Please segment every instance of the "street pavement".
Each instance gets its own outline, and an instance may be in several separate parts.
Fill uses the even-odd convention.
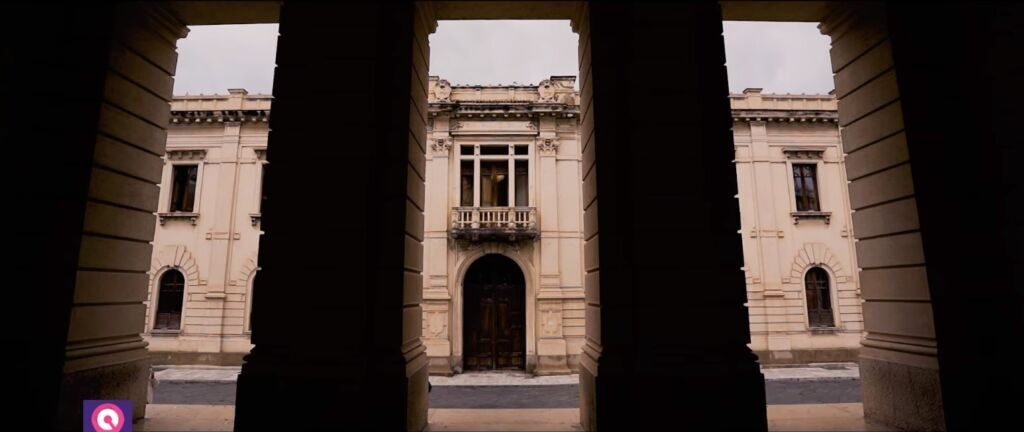
[[[429,402],[430,408],[573,408],[579,406],[578,375],[539,377],[520,372],[461,373],[452,377],[431,377],[432,389]],[[768,405],[801,404],[850,403],[861,402],[859,371],[856,364],[843,363],[762,369],[766,379],[766,396]],[[234,404],[238,368],[181,366],[169,367],[157,366],[155,375],[157,379],[152,403],[161,404],[216,405]]]

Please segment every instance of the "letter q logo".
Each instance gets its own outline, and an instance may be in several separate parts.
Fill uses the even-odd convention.
[[[91,400],[86,402],[83,413],[86,418],[83,425],[83,430],[94,432],[132,432],[131,417],[131,401],[113,400]]]

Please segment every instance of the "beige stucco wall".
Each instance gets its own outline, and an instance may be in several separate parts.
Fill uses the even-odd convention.
[[[829,95],[762,95],[759,89],[749,89],[743,93],[731,96],[741,222],[751,333],[751,346],[765,362],[853,360],[864,328],[844,159],[840,141],[835,98]],[[812,330],[809,325],[805,301],[804,274],[813,266],[823,267],[829,274],[835,328]],[[831,214],[826,218],[795,218],[796,206],[792,169],[793,162],[816,164],[820,210]]]
[[[578,96],[573,89],[574,77],[554,77],[539,84],[551,86],[540,91],[537,85],[453,87],[443,79],[430,78],[425,211],[423,333],[433,373],[456,373],[462,368],[462,278],[474,260],[490,252],[508,256],[521,266],[527,281],[527,366],[536,373],[566,373],[577,368],[584,337],[584,322],[581,159],[578,138]],[[833,95],[769,95],[753,89],[732,97],[736,164],[752,346],[764,362],[847,360],[862,338],[863,322],[849,200]],[[259,238],[260,179],[264,165],[271,97],[233,89],[229,95],[175,97],[172,108],[159,207],[160,213],[168,210],[172,164],[199,162],[195,223],[188,217],[166,217],[156,227],[145,333],[151,351],[185,353],[182,361],[208,361],[226,353],[236,360],[251,348],[248,325]],[[453,240],[449,236],[451,208],[459,206],[459,146],[491,143],[529,145],[529,205],[536,208],[539,237],[514,242]],[[185,300],[181,332],[153,332],[154,287],[167,268],[178,268],[186,275]],[[813,331],[808,327],[803,276],[811,266],[821,266],[829,272],[836,328]],[[829,218],[796,219],[791,166],[794,161],[817,163],[821,210],[830,213]]]
[[[151,351],[197,353],[244,353],[250,350],[248,320],[251,296],[251,283],[255,274],[260,231],[258,218],[260,201],[260,183],[268,134],[267,117],[271,97],[263,95],[246,95],[244,90],[232,90],[229,96],[177,96],[173,102],[158,211],[162,221],[156,227],[151,268],[145,336]],[[153,331],[156,287],[160,277],[171,267],[187,275],[181,332]],[[199,163],[194,218],[164,214],[169,208],[172,166],[177,163]]]

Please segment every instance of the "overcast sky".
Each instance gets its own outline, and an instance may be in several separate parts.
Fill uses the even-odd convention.
[[[534,84],[552,75],[577,75],[577,35],[572,33],[568,21],[442,21],[431,38],[431,75],[438,75],[454,84],[510,84],[514,82]],[[726,22],[724,28],[730,91],[739,92],[748,87],[759,87],[771,93],[825,93],[834,88],[828,58],[829,39],[818,31],[815,23],[780,23]],[[178,42],[179,59],[174,94],[226,94],[228,88],[245,88],[251,93],[271,93],[277,24],[260,25],[192,26],[187,38]]]

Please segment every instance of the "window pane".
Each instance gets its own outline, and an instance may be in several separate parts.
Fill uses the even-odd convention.
[[[480,155],[509,155],[509,145],[480,145]]]
[[[162,276],[160,280],[159,292],[157,300],[157,308],[155,329],[180,329],[180,325],[183,301],[184,285],[184,277],[181,272],[174,270],[168,270]]]
[[[824,269],[818,268],[811,268],[805,276],[805,286],[809,323],[813,327],[829,327],[834,326],[833,311],[831,307],[830,291],[829,286],[829,278]]]
[[[460,165],[461,177],[461,198],[460,205],[464,207],[473,207],[473,179],[474,175],[473,170],[473,161],[469,160],[461,161]]]
[[[481,200],[480,204],[482,207],[505,206],[509,206],[508,193],[508,162],[504,160],[502,161],[480,161],[481,168],[480,181]]]
[[[526,155],[528,154],[529,146],[525,145],[518,145],[514,146],[514,154],[517,155]]]
[[[174,165],[172,173],[172,188],[171,201],[169,211],[176,212],[194,212],[194,205],[196,182],[198,169],[198,165]]]
[[[460,148],[460,154],[463,155],[469,156],[474,154],[474,146],[470,145],[461,145]]]
[[[261,169],[260,190],[261,194],[259,208],[261,212],[263,208],[267,199],[267,195],[265,187],[265,182],[268,165],[266,164],[262,164]]]
[[[802,165],[793,165],[793,173],[797,211],[806,211],[806,202],[803,185]]]
[[[818,202],[816,180],[816,165],[807,165],[805,171],[805,193],[807,196],[808,206],[808,210],[815,211],[821,210],[820,209]]]
[[[516,177],[515,182],[515,205],[517,206],[524,207],[529,205],[529,188],[528,165],[528,161],[522,160],[517,160],[515,163],[515,173]]]

